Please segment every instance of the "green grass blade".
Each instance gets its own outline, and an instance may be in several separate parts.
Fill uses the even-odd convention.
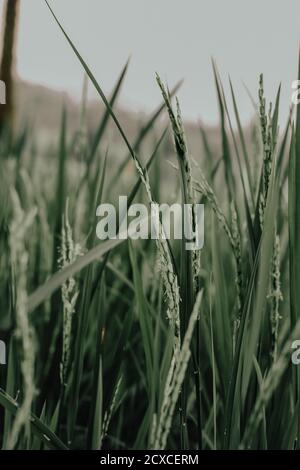
[[[41,439],[45,443],[47,447],[58,450],[68,450],[68,447],[50,430],[47,426],[43,424],[41,420],[32,413],[30,423],[33,433]],[[18,405],[13,398],[9,396],[6,392],[0,389],[0,404],[12,414],[15,415],[18,409]]]

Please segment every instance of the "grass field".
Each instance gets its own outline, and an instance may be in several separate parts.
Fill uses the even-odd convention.
[[[251,129],[251,139],[244,133],[233,88],[229,97],[225,97],[217,68],[213,63],[216,93],[219,105],[221,153],[217,154],[209,147],[204,128],[199,130],[199,153],[190,157],[179,106],[157,76],[164,106],[145,124],[133,143],[129,141],[113,109],[129,64],[123,68],[110,98],[106,98],[99,84],[63,29],[58,24],[106,108],[97,131],[92,135],[85,133],[85,103],[83,99],[81,126],[73,137],[68,134],[68,116],[63,112],[57,141],[59,147],[38,158],[28,128],[11,138],[9,132],[2,131],[0,147],[0,332],[7,349],[7,364],[0,366],[0,436],[2,449],[297,449],[300,445],[300,369],[291,363],[292,341],[300,338],[300,305],[296,296],[300,281],[300,117],[299,110],[287,117],[287,128],[279,130],[280,87],[271,107],[265,100],[263,76],[259,76],[256,113]],[[130,202],[205,203],[205,242],[202,251],[187,251],[182,242],[113,240],[101,242],[96,238],[96,208],[102,202],[116,202],[119,195],[127,195]],[[121,167],[114,159],[115,148],[102,144],[110,121],[116,125],[124,143]],[[170,135],[174,141],[174,159],[172,165],[165,161],[165,144]],[[145,154],[143,143],[146,138],[154,143],[152,152]],[[167,122],[162,116],[168,119],[168,126],[157,136],[157,123]],[[233,103],[233,116],[229,115],[227,101]]]

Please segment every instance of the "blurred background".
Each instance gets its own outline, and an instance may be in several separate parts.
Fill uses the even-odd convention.
[[[228,91],[228,73],[232,79],[239,104],[239,110],[242,121],[247,125],[253,116],[253,108],[244,87],[244,83],[256,99],[259,72],[264,73],[265,87],[267,91],[267,99],[273,99],[279,83],[282,82],[281,111],[279,121],[283,124],[290,105],[291,83],[297,76],[295,57],[298,46],[298,23],[300,4],[295,0],[279,2],[253,0],[252,2],[204,0],[166,0],[162,1],[130,0],[121,3],[117,0],[91,0],[84,2],[77,0],[51,0],[51,5],[106,93],[110,92],[121,69],[131,54],[131,64],[118,102],[122,109],[131,112],[126,117],[128,130],[135,129],[136,114],[150,113],[160,102],[160,94],[153,75],[156,71],[171,85],[183,77],[184,83],[179,92],[183,115],[186,120],[195,124],[200,120],[213,127],[218,121],[218,108],[213,81],[211,57],[215,58],[223,79],[225,91]],[[16,103],[20,120],[25,113],[42,119],[36,119],[40,137],[57,122],[60,101],[65,100],[71,114],[76,115],[76,106],[80,100],[83,79],[81,67],[57,27],[43,0],[12,1],[8,4],[19,4],[19,12],[15,34],[16,71],[18,96]],[[89,92],[91,113],[90,120],[91,126],[96,118],[98,104],[92,103],[96,96],[91,86]],[[0,0],[2,23],[5,0]]]

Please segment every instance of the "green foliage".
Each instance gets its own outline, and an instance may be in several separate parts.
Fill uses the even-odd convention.
[[[172,95],[157,78],[164,103],[152,115],[131,144],[114,109],[128,66],[123,68],[109,99],[61,25],[55,19],[106,107],[96,132],[81,142],[79,159],[75,158],[70,143],[77,139],[69,135],[67,113],[63,111],[58,137],[58,147],[33,158],[28,145],[30,129],[22,130],[13,143],[3,131],[1,142],[0,193],[0,298],[1,306],[0,331],[7,344],[7,368],[1,366],[0,385],[1,424],[0,435],[2,448],[33,449],[125,449],[169,448],[208,449],[293,449],[300,445],[300,374],[290,359],[292,340],[300,335],[298,290],[299,282],[299,207],[300,114],[298,108],[296,124],[289,119],[283,136],[278,131],[280,87],[275,99],[274,111],[266,112],[262,76],[259,83],[259,109],[253,127],[253,136],[259,128],[260,146],[256,147],[243,129],[233,88],[230,82],[237,132],[233,128],[222,84],[215,63],[213,68],[220,114],[221,155],[211,149],[204,128],[200,129],[204,145],[195,163],[189,152],[179,107],[174,111]],[[188,252],[174,241],[167,242],[111,240],[100,243],[96,236],[96,208],[101,201],[114,202],[126,187],[129,201],[203,202],[206,208],[205,243],[201,253]],[[156,139],[156,123],[163,112],[168,113],[178,167],[169,179],[163,144],[167,131]],[[118,149],[104,144],[108,120],[115,122],[124,143],[124,160],[114,158]],[[145,137],[152,137],[153,149],[149,158],[145,158]]]

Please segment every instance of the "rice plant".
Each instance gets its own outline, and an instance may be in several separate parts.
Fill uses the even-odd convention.
[[[217,67],[212,63],[220,115],[219,137],[221,153],[211,150],[204,126],[199,129],[198,155],[191,155],[178,99],[173,100],[179,86],[169,91],[157,74],[157,90],[163,104],[148,118],[131,144],[115,106],[130,63],[125,64],[109,98],[105,95],[98,81],[48,5],[54,20],[86,74],[78,132],[72,136],[68,129],[68,113],[63,109],[56,146],[35,158],[26,134],[8,140],[5,129],[1,134],[0,189],[0,334],[6,346],[6,366],[0,365],[0,440],[2,449],[191,449],[298,449],[300,444],[300,369],[291,362],[293,340],[300,338],[300,315],[297,291],[300,280],[300,191],[300,108],[288,115],[286,129],[279,129],[280,87],[272,105],[266,103],[263,76],[257,75],[257,111],[247,135],[241,123],[237,102],[231,82],[229,99],[225,94]],[[205,204],[205,242],[202,251],[185,249],[184,241],[166,240],[161,222],[157,241],[120,239],[98,240],[96,236],[96,209],[101,202],[114,202],[126,193],[129,202],[156,203]],[[87,132],[86,84],[88,79],[106,108],[95,132]],[[121,165],[114,158],[121,148],[107,147],[105,138],[109,122],[116,126],[123,143]],[[165,144],[173,143],[171,174]],[[157,138],[158,118],[164,116],[164,131]],[[124,214],[119,214],[117,230],[121,230]],[[153,148],[149,155],[146,139],[150,139]],[[233,116],[229,112],[228,99],[232,101]],[[195,215],[192,211],[190,224],[195,225]]]

